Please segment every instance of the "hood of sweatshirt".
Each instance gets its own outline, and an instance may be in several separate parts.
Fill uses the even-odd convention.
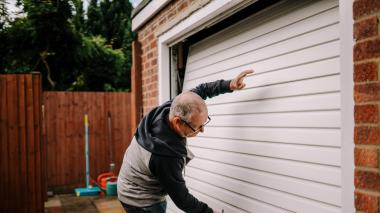
[[[174,157],[179,158],[183,158],[187,156],[186,142],[186,138],[180,136],[170,127],[168,117],[172,101],[169,101],[151,110],[141,121],[136,131],[135,136],[138,143],[145,149],[154,154],[162,156]]]

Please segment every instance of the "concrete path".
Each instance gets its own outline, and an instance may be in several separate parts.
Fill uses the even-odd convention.
[[[56,195],[49,198],[47,202],[45,202],[45,213],[85,213],[83,212],[90,213],[125,213],[125,212],[116,197],[96,196],[90,196],[78,197],[73,194],[65,194],[61,195]]]

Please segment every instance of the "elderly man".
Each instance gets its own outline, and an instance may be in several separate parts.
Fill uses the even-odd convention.
[[[201,84],[192,90],[182,93],[175,97],[173,101],[169,101],[151,110],[141,121],[133,139],[124,156],[123,163],[119,174],[117,187],[118,191],[118,197],[127,213],[162,213],[166,212],[166,195],[169,195],[178,208],[186,212],[210,213],[214,212],[208,205],[198,200],[190,194],[186,186],[182,173],[185,166],[193,156],[186,144],[186,138],[196,136],[199,132],[203,132],[206,124],[211,120],[208,115],[208,111],[204,99],[235,90],[239,90],[245,87],[243,81],[246,76],[254,71],[250,70],[245,70],[238,75],[235,79],[229,81],[221,80],[213,82]]]

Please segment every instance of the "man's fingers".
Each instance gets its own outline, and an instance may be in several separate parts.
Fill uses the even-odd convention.
[[[238,79],[238,84],[241,84],[243,82],[244,78],[245,77],[249,74],[253,73],[254,71],[251,69],[247,70],[245,70],[239,74]]]
[[[240,78],[243,77],[247,76],[247,75],[252,73],[255,72],[251,69],[247,69],[249,70],[243,70],[245,71],[241,72],[239,76]]]
[[[237,82],[238,85],[242,84],[243,80],[244,80],[244,76],[240,78],[239,78]]]
[[[242,83],[238,85],[238,89],[241,89],[245,87],[247,85],[244,83]]]
[[[240,89],[244,88],[246,85],[247,84],[243,83],[245,77],[249,74],[253,73],[254,71],[251,69],[247,69],[249,70],[245,70],[240,73],[236,78],[232,80],[230,84],[230,88],[233,90]]]

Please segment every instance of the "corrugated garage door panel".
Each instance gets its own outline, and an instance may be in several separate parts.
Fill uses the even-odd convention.
[[[191,46],[187,63],[184,88],[189,89],[201,83],[222,79],[231,79],[244,69],[251,68],[255,70],[255,74],[246,79],[247,89],[223,95],[207,100],[211,122],[206,128],[204,133],[188,140],[190,148],[197,157],[186,168],[186,177],[187,184],[193,194],[219,211],[223,209],[227,212],[299,212],[317,213],[341,211],[341,135],[339,41],[338,1],[334,0],[312,1],[291,0],[281,2]],[[169,205],[169,212],[180,212],[170,200]]]

